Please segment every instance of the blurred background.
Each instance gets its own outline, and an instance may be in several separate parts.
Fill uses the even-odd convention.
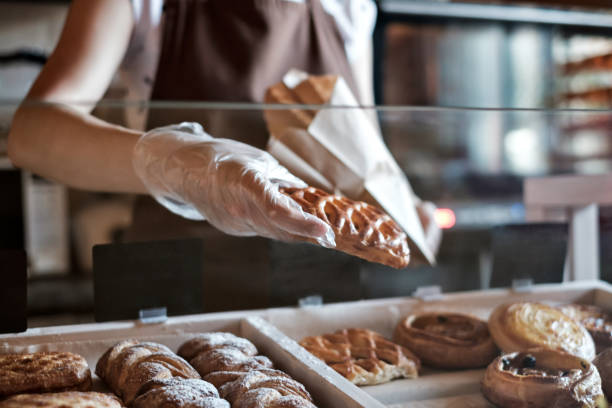
[[[522,182],[526,177],[568,173],[595,174],[612,172],[612,56],[612,4],[605,0],[544,0],[527,2],[380,0],[372,56],[376,103],[387,107],[376,110],[385,140],[419,196],[438,204],[437,222],[445,231],[436,266],[397,271],[304,246],[270,243],[271,268],[279,272],[284,268],[307,268],[312,256],[328,257],[329,266],[343,271],[337,283],[350,289],[323,295],[324,302],[359,298],[409,295],[419,286],[437,284],[446,292],[510,285],[514,278],[530,278],[537,282],[561,282],[567,242],[567,216],[561,210],[553,223],[526,224]],[[32,325],[92,320],[93,303],[91,246],[97,243],[120,242],[123,229],[130,224],[133,196],[89,193],[69,189],[12,167],[6,155],[6,139],[14,110],[23,98],[59,37],[70,1],[0,1],[0,188],[0,248],[26,248],[29,258],[29,306]],[[600,250],[602,279],[612,280],[612,208],[600,208]],[[93,113],[113,123],[126,124],[126,107],[120,103],[102,101]],[[127,93],[118,77],[105,97],[107,101],[119,101]],[[150,114],[183,108],[151,105]],[[277,304],[295,304],[294,298],[278,299]]]

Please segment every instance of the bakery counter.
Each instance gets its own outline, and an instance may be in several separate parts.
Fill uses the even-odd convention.
[[[432,368],[422,356],[421,366],[411,360],[412,353],[405,350],[405,356],[396,357],[399,349],[388,341],[396,336],[396,327],[407,315],[444,314],[464,314],[487,320],[492,311],[501,304],[521,302],[539,302],[554,306],[570,303],[596,305],[609,311],[612,307],[612,286],[599,280],[561,284],[534,285],[521,291],[503,289],[435,295],[423,298],[407,297],[358,301],[297,308],[285,308],[192,315],[168,318],[164,323],[147,324],[137,321],[127,321],[30,329],[26,333],[0,336],[0,354],[20,352],[55,351],[67,351],[83,355],[93,372],[101,356],[112,346],[127,339],[161,343],[176,353],[184,343],[202,333],[229,332],[249,340],[256,346],[260,354],[268,357],[276,368],[283,370],[306,387],[318,407],[453,407],[493,407],[482,395],[480,388],[487,363],[472,369],[454,369]],[[381,361],[411,368],[403,373],[411,378],[398,379],[375,385],[355,385],[345,377],[348,371],[337,365],[334,370],[298,344],[302,339],[349,328],[358,330],[344,330],[342,336],[361,338],[361,351],[370,346]],[[326,344],[332,354],[343,356],[339,361],[345,363],[347,350]],[[107,390],[94,373],[94,390]],[[495,349],[495,355],[486,357],[488,362],[499,353]],[[458,357],[450,353],[445,357],[452,359]],[[389,365],[379,364],[385,372]],[[393,357],[383,353],[392,350]],[[353,364],[353,371],[358,372],[358,366]],[[372,368],[362,363],[361,368]]]

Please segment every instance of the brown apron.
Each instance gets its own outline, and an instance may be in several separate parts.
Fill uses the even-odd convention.
[[[267,87],[281,80],[283,75],[293,67],[313,74],[337,74],[343,76],[354,92],[358,95],[340,36],[333,18],[324,11],[318,0],[308,0],[304,3],[281,0],[165,0],[163,38],[161,54],[151,100],[233,102],[261,102]],[[135,208],[133,225],[126,235],[127,240],[148,240],[199,237],[204,239],[204,291],[206,311],[267,307],[279,303],[272,300],[270,292],[272,286],[270,245],[282,245],[259,237],[243,238],[223,234],[205,222],[188,221],[165,210],[150,198],[138,200]],[[153,106],[149,113],[148,129],[186,121],[197,121],[213,136],[235,139],[264,149],[268,136],[261,109],[209,109],[199,108],[157,109]],[[292,295],[281,294],[284,302],[293,302]],[[283,279],[289,279],[288,287],[292,287],[291,278],[283,274]]]

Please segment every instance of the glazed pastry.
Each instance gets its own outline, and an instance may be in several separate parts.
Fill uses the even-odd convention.
[[[487,367],[482,384],[482,392],[487,399],[498,407],[507,408],[519,407],[542,408],[581,407],[587,408],[608,407],[602,391],[600,378],[597,369],[587,360],[562,352],[544,349],[533,349],[526,352],[516,352],[503,355],[497,358]]]
[[[583,326],[557,309],[541,303],[527,302],[500,305],[494,310],[489,319],[489,330],[497,346],[505,352],[522,351],[530,348],[539,347],[566,352],[590,361],[595,357],[595,347],[591,337]]]
[[[354,201],[342,196],[329,194],[319,189],[312,187],[305,188],[281,188],[281,192],[285,193],[300,205],[304,211],[315,216],[330,225],[335,233],[336,249],[367,260],[384,264],[396,268],[403,268],[407,266],[410,258],[407,237],[398,224],[380,209],[364,202]]]
[[[90,389],[92,383],[91,374],[87,362],[82,356],[68,352],[38,352],[34,353],[12,354],[0,354],[0,397],[20,393],[54,392],[65,391],[86,391]]]
[[[300,341],[300,345],[352,382],[358,385],[368,385],[384,383],[396,378],[417,378],[420,365],[419,359],[407,349],[386,339],[372,330],[352,328],[338,331],[332,334],[307,337]]]
[[[612,317],[605,311],[597,306],[577,304],[570,304],[559,307],[562,312],[580,322],[588,331],[592,337],[595,343],[597,354],[610,347],[612,347]]]
[[[257,355],[257,349],[251,342],[246,339],[238,337],[230,333],[206,333],[188,341],[179,348],[179,353],[187,358],[205,380],[217,387],[220,396],[231,402],[232,407],[255,408],[314,408],[311,396],[302,384],[293,379],[284,372],[272,368],[272,362],[265,356]]]
[[[394,341],[415,353],[424,365],[442,368],[475,368],[487,366],[498,354],[498,350],[489,333],[487,323],[472,316],[454,313],[426,313],[422,314],[413,314],[400,321],[395,330]]]
[[[0,402],[0,408],[38,408],[42,407],[49,408],[120,408],[124,406],[116,396],[109,394],[94,392],[69,391],[65,392],[38,394],[25,394],[15,395],[7,399]]]
[[[612,348],[609,348],[598,354],[594,360],[593,359],[593,363],[597,368],[599,372],[601,378],[603,391],[608,398],[612,400]]]

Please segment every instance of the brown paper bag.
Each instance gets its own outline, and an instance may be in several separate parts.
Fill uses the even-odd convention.
[[[382,208],[400,225],[408,236],[412,258],[434,265],[435,257],[427,245],[425,235],[415,208],[415,196],[407,179],[387,148],[377,127],[363,109],[359,108],[356,100],[343,78],[335,76],[310,76],[301,71],[291,70],[285,76],[282,82],[269,88],[264,101],[269,104],[290,104],[286,109],[282,106],[270,107],[264,113],[270,134],[267,150],[283,165],[307,183],[333,193],[340,193],[351,199],[364,201]],[[298,106],[303,105],[333,105],[325,108],[314,106]]]

